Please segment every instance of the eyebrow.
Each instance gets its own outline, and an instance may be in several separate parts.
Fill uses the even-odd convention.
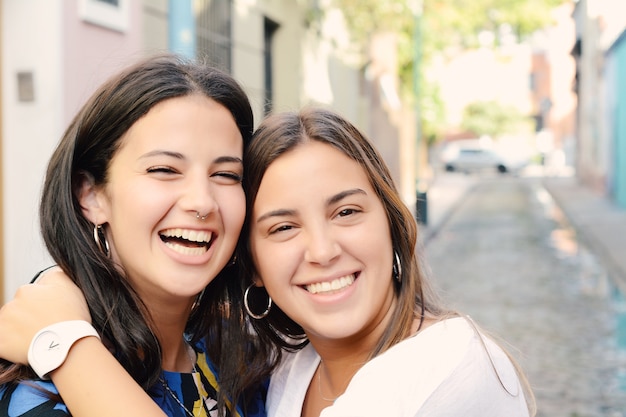
[[[178,152],[169,151],[165,150],[155,150],[147,153],[141,156],[142,159],[148,158],[156,156],[162,156],[162,155],[171,157],[182,160],[186,158],[184,155]],[[213,163],[234,163],[243,164],[242,158],[231,156],[220,156],[213,161]]]
[[[161,150],[153,150],[155,151],[151,151],[144,154],[139,158],[143,159],[148,158],[156,156],[161,156],[163,155],[172,157],[178,159],[184,159],[184,156],[180,153],[171,151]]]
[[[243,162],[242,158],[231,156],[221,156],[214,160],[215,163],[236,163],[243,164]]]
[[[355,188],[355,189],[346,190],[339,193],[327,199],[326,204],[328,206],[334,204],[335,204],[345,198],[353,195],[360,194],[367,195],[367,194],[364,190],[359,188]]]
[[[363,189],[357,188],[343,191],[337,194],[330,197],[326,200],[326,205],[329,206],[337,203],[347,197],[352,195],[361,194],[365,195],[367,194]],[[259,223],[266,219],[271,217],[288,216],[292,216],[296,214],[296,210],[286,209],[278,209],[266,213],[259,217],[256,221],[256,223]]]
[[[266,213],[261,216],[257,219],[256,223],[259,223],[271,217],[287,216],[291,216],[295,215],[296,211],[295,210],[281,209],[277,209],[279,210],[274,210]]]

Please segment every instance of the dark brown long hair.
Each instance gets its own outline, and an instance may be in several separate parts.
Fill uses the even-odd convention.
[[[125,277],[98,247],[93,238],[93,225],[83,216],[78,197],[78,190],[85,176],[90,176],[97,185],[106,185],[108,168],[121,143],[121,139],[131,126],[157,104],[167,99],[195,94],[201,94],[219,103],[230,111],[242,136],[245,149],[250,142],[253,130],[253,115],[248,98],[238,83],[229,75],[202,63],[189,61],[172,54],[161,54],[146,59],[126,69],[103,84],[92,96],[73,119],[49,161],[40,204],[41,231],[48,250],[54,260],[83,292],[89,307],[94,327],[111,344],[117,359],[137,382],[146,390],[155,384],[161,371],[161,349],[145,307]],[[247,363],[254,365],[263,358],[254,355],[255,342],[243,324],[240,287],[237,283],[236,266],[223,270],[209,285],[191,315],[186,330],[194,342],[203,337],[208,337],[208,353],[220,371],[220,403],[238,398],[259,381],[241,373]],[[28,367],[19,367],[3,362],[0,367],[0,383],[35,377]]]

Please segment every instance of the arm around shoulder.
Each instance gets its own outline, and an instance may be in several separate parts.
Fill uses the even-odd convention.
[[[0,357],[14,363],[28,364],[28,348],[33,338],[38,331],[54,323],[71,320],[80,320],[91,322],[90,314],[82,293],[59,268],[47,272],[38,279],[37,283],[24,285],[19,288],[13,299],[6,303],[0,310],[0,332],[3,336],[0,340]]]
[[[64,364],[50,375],[59,392],[63,393],[63,399],[74,417],[88,416],[92,417],[129,416],[163,417],[166,415],[138,384],[130,376],[97,338],[93,337],[86,337],[76,342],[72,347]]]
[[[150,417],[165,417],[164,413],[157,405],[126,372],[96,337],[85,337],[76,342],[70,349],[71,353],[63,365],[50,374],[52,381],[34,380],[0,386],[0,416],[15,417],[62,417],[71,415],[75,417],[145,416]],[[62,404],[54,394],[63,393]]]
[[[122,416],[144,416],[164,417],[164,413],[139,385],[132,378],[97,337],[83,337],[72,343],[62,364],[49,374],[55,387],[62,396],[65,404],[75,417]],[[22,286],[11,301],[3,306],[0,310],[0,357],[15,363],[28,364],[28,353],[31,340],[42,329],[50,325],[70,320],[92,321],[82,293],[59,268],[45,273],[36,283]],[[60,415],[63,407],[52,407],[49,412],[39,415],[49,417]],[[24,391],[19,393],[32,397],[40,394]],[[6,397],[1,404],[7,404],[14,399]],[[43,382],[48,387],[50,382]]]

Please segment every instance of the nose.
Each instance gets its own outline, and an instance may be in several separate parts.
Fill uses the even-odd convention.
[[[341,254],[341,247],[339,243],[333,235],[332,231],[325,227],[321,227],[308,234],[307,244],[304,257],[305,261],[323,266],[331,263]]]
[[[199,220],[205,220],[218,209],[218,205],[214,195],[214,191],[212,188],[211,183],[206,175],[198,175],[187,179],[179,204],[184,210]]]

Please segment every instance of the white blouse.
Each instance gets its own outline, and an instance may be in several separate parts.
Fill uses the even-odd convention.
[[[367,363],[355,374],[343,395],[338,398],[333,405],[323,410],[320,417],[380,417],[384,416],[405,417],[528,417],[529,413],[517,374],[510,360],[498,345],[485,336],[477,332],[467,319],[458,317],[436,323],[416,335],[401,342]],[[321,358],[310,344],[299,352],[287,354],[271,378],[267,402],[268,417],[300,417],[305,394]]]

